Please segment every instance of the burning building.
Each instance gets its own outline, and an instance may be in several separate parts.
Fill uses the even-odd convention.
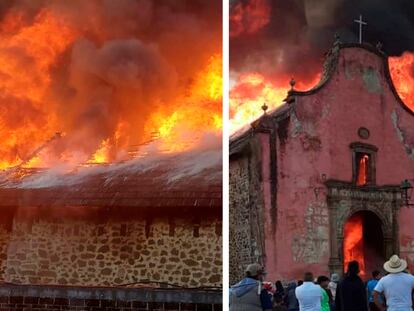
[[[283,105],[268,112],[264,104],[261,118],[233,134],[230,144],[230,257],[231,280],[235,281],[240,277],[246,264],[257,260],[265,264],[270,280],[281,278],[285,280],[301,278],[305,271],[313,271],[316,275],[334,272],[342,273],[347,261],[358,260],[362,267],[362,275],[368,275],[371,270],[380,268],[385,259],[394,253],[398,253],[408,260],[410,268],[414,268],[414,251],[412,244],[414,233],[412,227],[413,211],[404,205],[400,183],[414,175],[414,115],[409,97],[405,103],[396,89],[404,85],[408,93],[412,85],[397,79],[404,71],[390,73],[390,68],[396,71],[395,59],[386,57],[380,46],[375,47],[367,44],[341,43],[338,39],[327,55],[319,83],[307,91],[297,91],[294,79]],[[397,61],[403,67],[404,57]]]
[[[221,111],[222,107],[221,20],[221,1],[154,1],[144,0],[56,2],[2,1],[0,9],[0,135],[2,142],[0,147],[1,263],[0,300],[11,310],[18,305],[59,310],[71,305],[88,310],[92,308],[167,309],[204,308],[210,309],[221,302]]]
[[[345,264],[352,258],[358,259],[366,275],[392,252],[399,252],[412,263],[410,240],[413,234],[408,224],[411,213],[401,202],[400,181],[413,176],[412,148],[413,144],[412,113],[414,109],[413,42],[413,3],[405,0],[387,1],[300,0],[296,1],[268,0],[230,0],[230,126],[232,133],[230,151],[230,218],[231,280],[236,281],[247,263],[258,260],[265,263],[272,279],[277,277],[287,279],[302,277],[304,270],[310,270],[316,273],[341,272]],[[362,14],[362,23],[356,21]],[[363,41],[371,44],[354,44]],[[336,42],[332,48],[332,37]]]

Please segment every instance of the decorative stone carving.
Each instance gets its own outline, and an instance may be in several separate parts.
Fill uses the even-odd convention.
[[[373,186],[360,188],[348,183],[337,181],[328,181],[326,184],[328,188],[328,196],[329,218],[331,242],[330,246],[331,250],[330,267],[331,271],[341,273],[343,269],[342,246],[344,235],[344,227],[347,220],[355,213],[361,211],[369,211],[375,214],[381,221],[384,238],[384,248],[387,256],[391,255],[390,253],[396,251],[398,247],[398,224],[396,220],[396,215],[401,204],[401,193],[398,185],[381,187]]]

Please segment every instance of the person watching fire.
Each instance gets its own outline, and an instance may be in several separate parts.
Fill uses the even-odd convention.
[[[397,255],[393,255],[388,261],[384,263],[383,267],[389,274],[379,280],[378,284],[375,287],[373,293],[374,301],[379,310],[384,311],[412,311],[412,292],[414,288],[414,277],[410,273],[406,273],[407,265],[407,261],[398,257]],[[380,294],[383,293],[385,297],[387,308],[384,307],[380,300]]]

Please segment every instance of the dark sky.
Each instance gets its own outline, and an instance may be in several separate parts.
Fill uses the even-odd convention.
[[[363,31],[364,42],[375,44],[380,40],[383,44],[383,50],[390,56],[399,55],[406,50],[414,51],[414,0],[230,0],[230,12],[234,14],[237,6],[245,8],[250,4],[251,9],[255,5],[268,7],[270,13],[269,22],[255,33],[244,32],[230,38],[230,68],[236,72],[251,71],[258,71],[266,75],[270,76],[283,72],[295,73],[300,71],[302,75],[315,72],[315,66],[321,66],[324,54],[332,44],[335,32],[339,33],[342,42],[357,42],[359,27],[353,22],[361,13],[368,24]],[[250,23],[249,19],[244,17],[240,23]],[[235,29],[235,23],[230,22],[231,31]]]

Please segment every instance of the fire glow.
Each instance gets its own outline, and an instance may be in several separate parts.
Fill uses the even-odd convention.
[[[400,97],[407,106],[414,112],[414,53],[410,52],[405,52],[399,57],[389,57],[389,63],[390,71],[394,85]]]
[[[358,261],[361,275],[364,276],[365,274],[365,262],[364,253],[363,230],[363,217],[359,215],[353,215],[346,223],[344,229],[344,245],[343,249],[344,253],[344,268],[346,269],[349,262],[354,261]]]
[[[168,1],[160,2],[143,1],[114,7],[109,3],[94,0],[81,3],[81,8],[66,2],[45,5],[39,2],[33,8],[11,7],[0,22],[0,140],[0,169],[15,167],[51,167],[63,163],[72,165],[104,163],[128,160],[139,149],[152,144],[151,150],[174,153],[195,149],[204,133],[221,136],[222,118],[222,66],[220,26],[207,23],[222,20],[200,11],[188,12],[186,8],[172,9]],[[171,45],[179,37],[182,45]],[[149,17],[135,16],[147,11]],[[192,44],[197,39],[201,46]]]
[[[237,83],[232,88],[230,92],[230,132],[234,132],[245,125],[252,122],[263,114],[261,107],[265,102],[270,111],[282,105],[289,89],[289,83],[290,79],[286,76],[275,81],[264,76],[258,73],[241,74]],[[318,82],[320,78],[320,73],[316,73],[313,78],[306,80],[298,80],[295,89],[302,90],[306,90],[315,86]]]
[[[274,109],[282,105],[289,89],[289,79],[286,75],[282,78],[274,79],[270,79],[259,73],[255,72],[248,72],[240,75],[230,92],[230,131],[235,132],[243,126],[252,122],[261,116],[263,112],[260,107],[265,103],[270,109]],[[390,71],[393,83],[400,97],[410,110],[414,111],[414,53],[406,52],[400,57],[389,57],[389,63]],[[320,73],[315,73],[312,78],[297,77],[296,90],[307,90],[317,85],[320,78]]]

